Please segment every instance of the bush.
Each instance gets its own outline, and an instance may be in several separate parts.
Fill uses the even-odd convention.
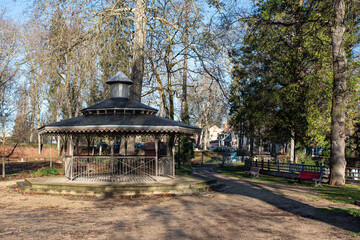
[[[58,175],[61,173],[54,167],[43,167],[39,169],[32,174],[34,178],[35,177],[50,176],[56,175]]]
[[[311,156],[308,155],[304,152],[306,151],[301,150],[300,151],[296,151],[297,162],[300,163],[304,162],[305,165],[315,165],[315,163],[312,159]]]

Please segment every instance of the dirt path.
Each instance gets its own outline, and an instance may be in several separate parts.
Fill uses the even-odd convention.
[[[320,199],[314,199],[314,191],[310,188],[304,187],[259,183],[247,180],[228,177],[203,169],[198,173],[213,176],[226,185],[220,192],[211,192],[206,194],[194,196],[160,197],[146,197],[138,199],[122,199],[116,198],[104,199],[81,197],[42,195],[24,195],[14,192],[9,192],[5,187],[16,182],[0,182],[0,239],[6,239],[360,239],[351,235],[347,230],[360,231],[360,220],[347,216],[331,216],[319,213],[320,208],[331,207],[339,208],[346,207],[355,208],[353,205],[338,204]]]

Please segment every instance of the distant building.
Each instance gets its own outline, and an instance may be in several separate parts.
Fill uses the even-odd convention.
[[[211,141],[218,140],[218,138],[219,134],[223,132],[223,129],[219,127],[216,125],[215,125],[210,128],[209,129],[209,140]]]

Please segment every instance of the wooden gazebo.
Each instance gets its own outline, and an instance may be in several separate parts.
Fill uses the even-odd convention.
[[[201,129],[179,122],[156,116],[157,110],[151,107],[136,101],[128,97],[129,85],[134,83],[121,72],[119,72],[112,77],[106,83],[110,85],[111,94],[110,98],[82,110],[82,116],[69,119],[49,124],[38,129],[39,139],[41,135],[61,136],[68,141],[68,154],[64,156],[65,166],[65,175],[67,179],[74,181],[126,182],[132,182],[155,181],[162,177],[175,177],[175,163],[174,159],[175,151],[174,145],[170,155],[164,156],[159,155],[158,147],[161,138],[165,136],[175,137],[180,134],[186,134],[191,135],[200,131]],[[127,155],[126,151],[115,155],[113,146],[114,140],[121,139],[127,149],[127,138],[145,135],[152,138],[155,143],[155,156],[137,155]],[[74,155],[74,143],[79,141],[80,137],[88,140],[95,137],[105,139],[110,139],[110,154],[105,156],[103,155]]]

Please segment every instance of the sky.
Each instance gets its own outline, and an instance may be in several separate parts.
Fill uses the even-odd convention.
[[[31,1],[27,0],[0,0],[0,10],[3,11],[5,10],[5,16],[9,18],[11,18],[16,22],[20,23],[24,21],[26,18],[24,12],[27,9],[31,6]]]

